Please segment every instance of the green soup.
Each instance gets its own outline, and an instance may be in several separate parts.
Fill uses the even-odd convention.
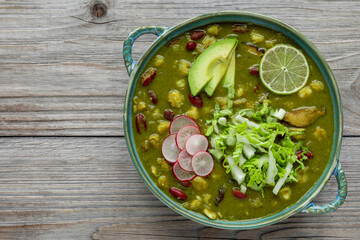
[[[257,218],[276,213],[296,203],[315,183],[324,170],[329,161],[333,137],[333,110],[329,90],[319,70],[313,61],[306,54],[305,56],[310,67],[310,75],[306,85],[307,92],[301,90],[297,93],[289,95],[279,95],[272,93],[263,86],[258,76],[252,75],[250,69],[258,66],[264,51],[277,44],[287,44],[299,48],[289,39],[282,34],[259,26],[248,24],[245,32],[233,31],[233,23],[220,23],[222,24],[203,27],[205,34],[202,38],[194,41],[198,44],[195,50],[190,51],[186,49],[187,42],[191,41],[190,32],[185,33],[161,47],[148,63],[144,71],[150,68],[156,68],[156,77],[145,87],[138,79],[133,104],[133,122],[136,122],[135,116],[141,112],[146,119],[146,130],[140,125],[141,133],[137,132],[136,124],[133,124],[133,134],[138,154],[145,168],[152,179],[165,194],[172,198],[185,208],[201,213],[213,219],[237,220]],[[190,181],[191,186],[185,186],[176,179],[172,172],[171,164],[164,160],[161,150],[161,145],[164,138],[169,135],[168,129],[170,121],[164,117],[164,111],[168,109],[172,111],[174,115],[187,115],[195,120],[204,134],[207,128],[206,120],[213,119],[212,111],[217,101],[221,105],[226,102],[227,90],[219,85],[211,98],[204,93],[200,93],[203,103],[201,108],[195,107],[189,100],[190,91],[187,78],[188,68],[200,54],[202,50],[215,41],[229,37],[235,36],[240,40],[235,52],[236,60],[234,112],[244,108],[253,108],[256,102],[267,101],[271,107],[277,109],[282,108],[289,112],[293,109],[306,106],[314,106],[320,109],[326,109],[326,114],[305,128],[305,134],[302,140],[304,144],[313,154],[313,158],[305,161],[306,169],[298,171],[298,182],[285,183],[286,191],[280,191],[279,195],[274,195],[269,187],[264,187],[264,196],[259,192],[248,188],[246,192],[248,199],[238,199],[232,195],[232,189],[239,186],[232,178],[231,174],[227,174],[221,163],[216,161],[212,173],[206,177],[198,177]],[[178,200],[168,192],[170,187],[176,187],[187,195],[187,200]],[[223,188],[225,192],[223,199],[220,203],[216,204],[219,188]],[[181,95],[173,102],[169,101],[169,96],[174,90]],[[155,93],[157,100],[155,105],[149,95],[149,89]],[[251,37],[254,32],[264,37],[259,39]],[[322,132],[321,136],[315,134],[320,128]]]

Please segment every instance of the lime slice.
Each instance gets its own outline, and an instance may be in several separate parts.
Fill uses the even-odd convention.
[[[309,76],[309,67],[307,62],[303,54],[297,49],[293,47],[288,45],[281,44],[273,47],[266,51],[260,63],[259,72],[260,78],[264,85],[271,91],[277,94],[285,95],[294,93],[303,88],[307,81]]]

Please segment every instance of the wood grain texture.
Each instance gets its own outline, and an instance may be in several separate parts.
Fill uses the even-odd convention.
[[[252,1],[248,0],[239,2],[234,0],[220,1],[152,1],[126,0],[120,1],[108,0],[104,2],[108,7],[106,17],[96,18],[91,15],[91,6],[95,3],[89,0],[73,1],[46,1],[32,0],[30,1],[0,1],[0,109],[1,113],[0,136],[75,136],[79,135],[98,136],[122,136],[122,114],[124,97],[128,79],[122,59],[122,44],[128,33],[137,27],[152,24],[172,26],[197,15],[220,10],[238,10],[251,11],[268,15],[283,21],[297,28],[312,40],[328,61],[338,82],[343,100],[345,119],[345,135],[360,135],[359,121],[360,79],[360,1]],[[134,58],[139,58],[141,54],[154,40],[154,36],[143,36],[135,43]]]
[[[292,237],[305,238],[354,238],[360,235],[360,211],[359,207],[360,195],[360,138],[345,137],[340,158],[349,183],[349,192],[347,200],[341,208],[334,213],[323,215],[298,214],[280,223],[260,229],[245,231],[218,230],[192,222],[172,211],[151,194],[138,175],[129,157],[122,137],[64,138],[31,138],[5,137],[0,139],[0,211],[0,239],[108,239],[235,239],[276,239]],[[336,196],[336,181],[332,178],[316,199],[315,203],[326,204]]]

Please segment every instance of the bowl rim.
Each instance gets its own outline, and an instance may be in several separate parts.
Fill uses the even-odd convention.
[[[151,45],[143,54],[135,66],[131,74],[125,98],[123,118],[124,130],[126,142],[130,156],[138,173],[152,193],[167,206],[176,212],[196,222],[209,226],[218,228],[235,230],[250,229],[267,226],[283,220],[300,211],[304,208],[318,195],[332,175],[338,161],[340,152],[343,128],[343,117],[341,99],[338,87],[332,72],[328,64],[320,52],[315,46],[307,37],[291,26],[271,17],[256,13],[241,11],[223,11],[204,14],[187,20],[165,30]],[[211,220],[198,213],[186,209],[163,193],[150,178],[140,160],[132,136],[132,102],[135,86],[141,69],[147,62],[160,46],[176,36],[181,34],[189,30],[213,23],[219,23],[221,22],[251,22],[255,24],[281,32],[291,39],[297,44],[310,56],[320,70],[329,88],[334,112],[334,130],[332,150],[329,162],[327,166],[315,184],[309,189],[307,193],[294,204],[286,208],[279,212],[259,218],[233,221],[225,220]],[[240,21],[241,18],[252,20],[250,21]]]

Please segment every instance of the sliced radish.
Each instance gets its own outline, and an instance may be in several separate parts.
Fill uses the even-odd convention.
[[[201,134],[193,134],[186,140],[185,147],[186,150],[190,155],[194,155],[196,152],[201,151],[205,151],[208,149],[208,145],[209,145],[207,137]]]
[[[210,153],[209,153],[205,151],[200,151],[196,153],[195,153],[192,158],[192,166],[196,174],[203,177],[208,175],[212,172],[214,165],[214,161]]]
[[[192,157],[192,156],[188,154],[186,150],[184,149],[179,153],[178,158],[177,160],[180,167],[181,168],[186,171],[191,172],[193,171],[193,169],[191,165]]]
[[[177,147],[175,139],[176,135],[177,134],[171,134],[165,138],[162,144],[162,152],[163,156],[168,162],[173,163],[177,161],[178,153],[179,155],[180,149]]]
[[[176,143],[177,145],[181,150],[185,148],[185,143],[187,139],[191,136],[195,134],[199,134],[200,132],[199,128],[196,126],[190,125],[189,125],[182,127],[176,134]]]
[[[177,179],[178,180],[182,182],[185,181],[189,181],[196,177],[196,176],[197,175],[192,172],[188,172],[180,168],[180,167],[177,161],[173,166],[172,169],[174,175]]]
[[[174,118],[170,125],[169,131],[171,135],[172,134],[178,132],[181,128],[188,125],[192,125],[198,127],[198,124],[192,119],[186,116],[182,115],[178,116],[179,117]]]

